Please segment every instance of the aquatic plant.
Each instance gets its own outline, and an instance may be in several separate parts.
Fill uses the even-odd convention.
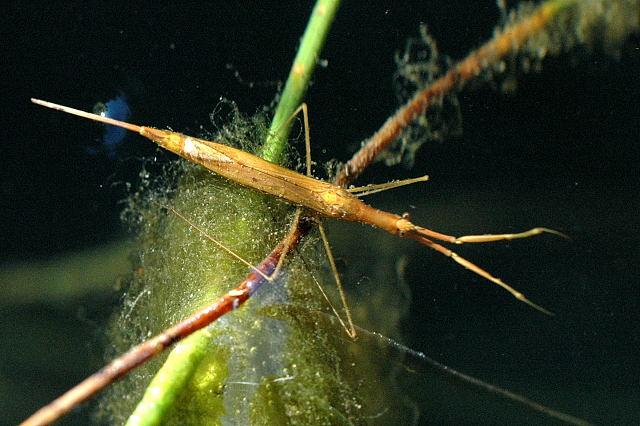
[[[223,324],[224,330],[233,330],[230,335],[219,336],[215,330],[202,333],[208,341],[223,344],[199,352],[204,361],[193,363],[195,371],[188,374],[184,386],[191,389],[191,393],[176,396],[171,416],[192,421],[203,414],[200,395],[230,391],[233,385],[244,389],[235,391],[241,403],[225,402],[223,407],[212,406],[209,399],[204,399],[212,417],[221,415],[214,409],[223,409],[226,415],[239,415],[259,423],[263,414],[279,416],[285,413],[292,422],[298,415],[301,422],[336,416],[354,422],[380,413],[361,411],[363,397],[352,397],[353,386],[345,385],[341,376],[345,370],[330,371],[342,357],[322,350],[312,342],[324,343],[340,334],[334,330],[322,333],[302,321],[317,310],[322,311],[321,299],[307,295],[314,283],[294,279],[294,260],[286,283],[301,286],[285,295],[269,291],[265,305],[254,303],[259,320],[251,317],[249,312],[238,311]],[[190,166],[182,165],[171,169],[163,181],[172,179],[178,184],[158,187],[147,181],[152,188],[143,198],[133,196],[128,214],[134,224],[142,229],[140,258],[144,260],[129,290],[134,296],[125,306],[121,319],[129,320],[139,315],[135,329],[117,323],[116,328],[127,331],[122,347],[148,333],[149,313],[162,314],[163,320],[151,320],[157,330],[222,292],[222,288],[205,288],[202,283],[211,281],[210,276],[226,276],[224,288],[228,288],[240,271],[223,272],[240,266],[226,266],[221,254],[206,248],[206,243],[185,223],[165,213],[161,206],[169,204],[199,220],[198,224],[216,235],[229,234],[226,243],[230,245],[249,245],[239,251],[256,264],[267,247],[275,245],[288,220],[278,223],[273,219],[287,217],[279,204],[239,189],[237,198],[233,194],[236,190]],[[452,89],[459,90],[464,81],[482,74],[499,71],[504,65],[502,58],[516,50],[521,55],[535,61],[570,46],[583,36],[581,41],[604,40],[591,36],[596,28],[600,31],[607,20],[591,18],[594,10],[606,17],[629,17],[629,25],[624,34],[637,26],[637,13],[614,13],[622,3],[613,3],[605,10],[600,2],[575,3],[550,1],[529,15],[525,13],[514,17],[515,30],[498,33],[494,39],[458,65],[414,98],[407,109],[390,119],[377,142],[356,158],[366,158],[365,165],[381,146],[396,139],[408,122],[419,116],[435,100],[438,107]],[[277,367],[265,376],[256,372],[258,379],[223,381],[224,365],[240,364],[246,372],[265,361]],[[262,342],[264,336],[278,335],[278,326],[297,337],[284,343]],[[301,408],[300,403],[312,385],[320,388],[310,394],[337,399],[328,401],[323,399]],[[239,128],[246,133],[247,123],[237,121],[221,133],[233,140]],[[321,356],[320,362],[298,364],[287,357],[293,354],[309,358]],[[358,356],[358,365],[366,367],[354,377],[362,377],[377,369]],[[131,376],[137,387],[149,379],[149,372]],[[259,246],[253,237],[257,234],[271,236],[266,246]],[[163,296],[167,286],[178,286],[182,295]],[[338,177],[338,181],[344,181],[365,166],[360,165]],[[259,351],[249,359],[230,361],[232,355],[253,353]],[[259,123],[253,127],[260,141],[264,136],[264,124]],[[251,388],[256,403],[246,402],[246,387]],[[218,265],[214,272],[202,267],[206,263]],[[228,339],[241,345],[224,349]],[[273,361],[272,351],[288,361]],[[604,39],[608,49],[619,41]],[[124,408],[115,408],[111,413],[127,413]],[[194,286],[184,289],[185,281],[194,281]],[[273,345],[289,347],[283,350],[273,351]],[[300,275],[308,278],[307,264]],[[302,297],[303,303],[290,302],[297,297]],[[368,395],[380,395],[373,387]],[[392,401],[402,401],[400,397],[390,395]],[[311,381],[295,380],[310,375]],[[121,400],[124,391],[114,390]],[[246,229],[250,225],[258,225],[257,229]],[[290,371],[294,363],[300,370]],[[186,405],[184,398],[190,400],[193,405]],[[243,226],[238,230],[237,217]],[[320,379],[312,374],[321,371]],[[295,308],[278,308],[282,304]],[[317,255],[304,256],[317,260]],[[277,406],[273,411],[264,407]],[[161,204],[148,203],[149,199]],[[637,6],[628,2],[627,7]]]

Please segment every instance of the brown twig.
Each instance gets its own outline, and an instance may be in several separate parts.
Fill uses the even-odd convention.
[[[559,5],[554,3],[543,5],[529,16],[506,28],[491,40],[470,54],[463,60],[453,67],[443,76],[421,91],[415,94],[413,98],[398,110],[383,125],[344,166],[334,180],[337,185],[345,186],[357,178],[375,159],[392,142],[401,134],[403,130],[435,103],[446,95],[478,75],[484,70],[490,67],[506,55],[519,50],[530,37],[544,27],[557,13],[560,9]]]

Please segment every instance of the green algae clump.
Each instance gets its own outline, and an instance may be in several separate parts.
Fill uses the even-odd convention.
[[[390,378],[377,375],[385,370],[386,360],[381,351],[369,351],[350,340],[333,319],[330,308],[318,287],[318,282],[327,287],[334,285],[325,272],[325,257],[316,238],[312,236],[286,258],[280,280],[264,285],[245,305],[176,345],[171,354],[159,357],[133,373],[110,389],[102,399],[97,417],[110,423],[136,425],[169,424],[369,424],[368,419],[414,412],[405,410]],[[195,310],[209,304],[241,282],[250,269],[210,241],[198,230],[171,211],[177,211],[252,264],[258,264],[283,237],[292,223],[295,208],[270,196],[237,185],[185,161],[180,160],[167,166],[157,175],[144,171],[142,188],[131,196],[124,214],[138,233],[138,244],[134,255],[135,267],[126,290],[121,311],[114,316],[110,332],[111,346],[110,358],[179,321]],[[263,133],[262,120],[235,122],[220,133],[226,143],[249,146],[248,137],[261,140]]]

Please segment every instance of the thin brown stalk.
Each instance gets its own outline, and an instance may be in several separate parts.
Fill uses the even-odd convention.
[[[506,28],[491,40],[473,52],[452,68],[443,76],[421,91],[415,94],[413,98],[400,108],[381,127],[344,166],[334,180],[337,185],[345,186],[357,178],[376,158],[385,149],[418,117],[425,113],[433,104],[441,100],[444,96],[480,74],[484,70],[488,68],[507,55],[519,50],[529,38],[543,28],[557,13],[562,7],[554,2],[540,6],[533,14]]]

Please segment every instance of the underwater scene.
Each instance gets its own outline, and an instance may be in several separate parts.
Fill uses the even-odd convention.
[[[30,424],[226,425],[547,424],[637,424],[640,420],[640,290],[640,172],[640,79],[640,0],[349,2],[321,0],[315,2],[198,2],[180,3],[94,2],[10,3],[3,18],[4,77],[0,227],[0,425],[17,425],[116,358],[175,324],[183,327],[135,352],[138,368],[123,367],[125,360],[89,383],[97,389],[43,410]],[[162,130],[167,137],[156,145],[133,131],[76,117],[31,103],[33,97],[107,118]],[[291,115],[302,101],[307,103],[312,176],[347,187],[348,192],[306,177],[304,114]],[[390,188],[371,186],[420,177],[420,181]],[[207,320],[180,321],[208,306]],[[350,209],[356,197],[378,210]],[[157,145],[174,146],[179,137],[181,158]],[[254,156],[299,172],[292,175]],[[207,144],[207,139],[254,155]],[[365,159],[347,163],[359,149]],[[326,256],[325,233],[335,261]],[[387,147],[378,154],[371,141]]]

